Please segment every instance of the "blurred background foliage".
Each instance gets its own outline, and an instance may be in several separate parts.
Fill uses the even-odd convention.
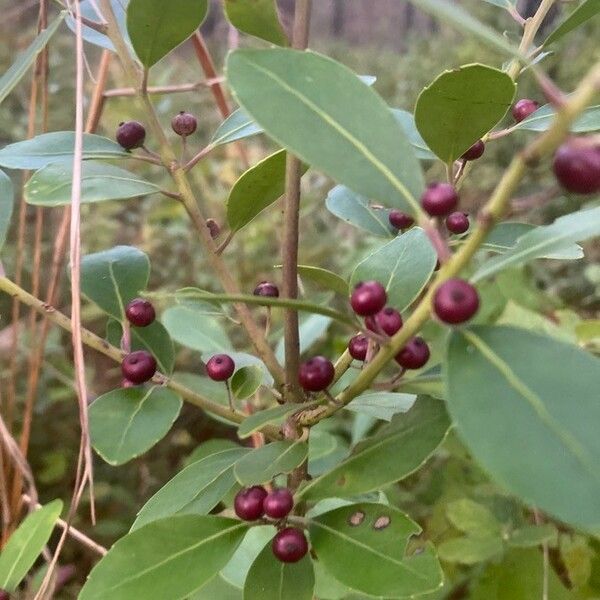
[[[419,92],[443,70],[476,61],[500,67],[496,56],[476,41],[435,23],[403,2],[378,0],[315,1],[314,30],[310,47],[338,59],[360,74],[377,76],[375,88],[391,106],[412,111]],[[82,235],[85,254],[121,244],[136,245],[152,258],[151,291],[192,286],[218,291],[181,206],[176,201],[154,196],[144,199],[84,206]],[[233,430],[211,420],[194,408],[187,405],[169,435],[150,452],[118,469],[96,460],[97,527],[92,528],[83,505],[74,524],[106,546],[128,531],[139,506],[178,470],[198,445],[207,439],[236,437]],[[412,477],[387,489],[387,496],[423,525],[427,536],[436,544],[461,535],[460,526],[447,515],[452,502],[467,498],[482,504],[503,525],[497,539],[504,540],[508,530],[532,523],[533,518],[484,475],[452,434],[434,460]],[[586,259],[572,262],[539,261],[523,270],[509,271],[484,287],[486,318],[499,317],[508,304],[525,326],[531,309],[546,315],[548,326],[569,328],[580,317],[593,317],[600,308],[600,246],[595,242],[585,245]],[[42,501],[70,497],[79,441],[77,409],[72,384],[72,364],[69,337],[53,329],[46,352],[29,454]],[[364,253],[378,243],[332,216],[323,205],[331,182],[317,173],[308,172],[302,205],[301,264],[317,265],[346,276]],[[435,598],[534,598],[511,590],[512,580],[527,579],[530,593],[540,582],[532,580],[541,556],[537,551],[501,547],[501,551],[460,564],[448,554],[444,565],[449,584]],[[275,204],[236,236],[224,255],[243,288],[250,292],[259,280],[279,280],[278,257],[281,206]],[[565,530],[551,550],[551,562],[557,574],[551,598],[573,597],[586,598],[600,597],[600,547],[597,542]],[[221,147],[192,171],[205,214],[223,224],[228,191],[245,168],[234,146]],[[530,173],[521,188],[513,219],[545,224],[578,207],[581,200],[560,194],[545,163]],[[50,45],[50,131],[73,129],[73,37],[64,25]],[[545,58],[545,68],[563,89],[569,91],[593,62],[600,59],[600,22],[596,18],[561,43],[558,54]],[[462,190],[463,208],[471,210],[483,203],[513,155],[531,134],[521,132],[488,144],[485,155]],[[166,127],[174,113],[186,109],[199,117],[199,130],[188,143],[193,150],[206,146],[221,120],[207,87],[196,92],[155,97],[156,106]],[[18,52],[30,41],[35,27],[36,2],[0,0],[1,20],[0,73],[7,69]],[[23,139],[27,128],[28,79],[0,107],[0,146]],[[188,43],[163,62],[152,71],[151,85],[200,81],[204,77]],[[121,376],[117,365],[87,351],[87,378],[92,398],[117,386]],[[341,453],[373,426],[373,422],[347,415],[322,428],[334,433]],[[204,30],[218,69],[224,62],[229,32],[216,2]],[[62,563],[76,565],[77,576],[60,592],[59,598],[73,598],[95,557],[75,543],[67,544]],[[111,137],[122,120],[141,118],[130,99],[109,99],[97,133]],[[512,36],[517,30],[506,12],[478,0],[465,0],[464,4],[480,18]],[[0,368],[8,365],[10,303],[4,296],[0,298]],[[332,357],[345,348],[346,333],[333,327],[312,349]],[[178,369],[194,373],[203,371],[198,353],[179,347]],[[275,148],[264,136],[245,143],[252,165]],[[84,305],[84,321],[89,328],[104,336],[105,319],[92,304]],[[50,256],[59,210],[47,211],[43,256]],[[31,345],[24,327],[19,341],[20,393],[25,388],[26,358]],[[33,212],[30,208],[25,266],[25,288],[32,263]],[[532,78],[526,73],[519,82],[518,97],[539,97]],[[5,250],[5,268],[10,277],[14,266],[15,226]],[[156,167],[141,167],[142,175],[167,187],[169,183]],[[93,74],[101,51],[86,44],[86,58]],[[125,86],[116,60],[111,67],[111,86]],[[273,338],[276,342],[281,325],[274,310]],[[303,292],[312,296],[320,291],[306,280]],[[441,331],[432,324],[427,336],[441,339]],[[228,328],[234,342],[242,339],[234,324]],[[578,594],[566,597],[563,585],[576,588]],[[436,166],[427,174],[431,180],[442,175]],[[241,35],[240,45],[257,43]],[[504,580],[504,592],[493,589]],[[68,302],[64,288],[61,308]],[[281,2],[284,13],[291,3]]]

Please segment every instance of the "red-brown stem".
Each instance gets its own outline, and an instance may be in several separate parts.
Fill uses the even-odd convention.
[[[223,76],[194,83],[174,85],[158,86],[151,86],[147,88],[147,94],[152,95],[179,93],[194,91],[203,87],[210,87],[217,83],[221,84],[224,80]],[[104,98],[117,97],[130,97],[138,95],[138,90],[131,87],[108,89],[103,94]]]

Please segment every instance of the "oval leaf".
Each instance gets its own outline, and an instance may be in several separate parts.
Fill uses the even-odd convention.
[[[600,418],[600,405],[597,400],[600,387],[600,361],[574,346],[534,333],[509,327],[480,326],[454,332],[450,339],[445,373],[450,413],[461,437],[486,470],[506,488],[526,501],[564,521],[596,533],[600,532],[600,448],[595,424]]]
[[[171,374],[173,370],[175,362],[175,354],[174,345],[172,340],[164,326],[159,321],[155,321],[150,325],[142,328],[134,327],[130,327],[131,337],[131,347],[132,351],[139,350],[147,350],[154,356],[161,372],[167,375]]]
[[[346,409],[387,421],[391,421],[393,416],[398,413],[404,413],[411,409],[416,400],[416,396],[412,394],[395,393],[387,392],[376,392],[361,395],[352,400],[346,407]]]
[[[405,132],[412,145],[415,150],[417,157],[424,160],[435,160],[436,156],[428,147],[426,143],[417,129],[414,117],[410,112],[400,109],[391,109],[393,115]]]
[[[136,386],[131,388],[123,388],[114,390],[97,398],[90,407],[89,417],[91,438],[93,447],[106,462],[113,465],[123,464],[147,451],[167,434],[181,409],[182,401],[176,394],[166,388],[158,387],[149,388]]]
[[[306,405],[289,404],[286,404],[259,411],[246,418],[238,429],[238,437],[242,439],[246,438],[267,424],[277,423],[281,423],[285,418],[293,413],[306,408]]]
[[[279,20],[275,0],[224,0],[224,6],[226,17],[233,26],[245,33],[280,46],[288,46],[288,41]]]
[[[226,144],[258,134],[264,131],[243,109],[238,109],[231,114],[219,127],[215,133],[211,141],[211,146],[216,146]]]
[[[514,126],[517,129],[521,129],[538,132],[545,131],[549,129],[556,115],[556,112],[550,103],[541,107],[524,120]],[[587,108],[579,115],[572,124],[570,130],[575,133],[591,132],[600,130],[600,105],[595,105]]]
[[[14,187],[10,178],[2,171],[0,171],[0,252],[3,248],[11,221],[14,204]]]
[[[263,369],[259,366],[245,366],[237,370],[231,379],[231,390],[234,397],[239,400],[245,400],[254,394],[262,384],[263,378]]]

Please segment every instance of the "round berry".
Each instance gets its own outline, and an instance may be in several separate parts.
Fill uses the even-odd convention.
[[[396,229],[401,230],[407,229],[414,224],[414,219],[408,214],[398,210],[392,210],[389,214],[389,221],[392,227]]]
[[[383,309],[387,300],[387,294],[385,289],[378,281],[366,281],[357,283],[352,293],[350,300],[351,305],[355,313],[361,316],[367,316],[376,314]]]
[[[278,287],[274,284],[267,281],[263,281],[256,286],[253,293],[255,296],[268,297],[276,298],[279,297],[279,291]]]
[[[556,177],[562,186],[568,191],[579,194],[592,194],[600,191],[600,145],[590,145],[586,140],[576,139],[564,143],[557,151],[554,157],[553,168]]]
[[[274,490],[267,495],[263,503],[264,513],[269,517],[273,519],[281,519],[287,516],[291,511],[294,505],[293,494],[288,488],[280,488]]]
[[[316,356],[300,365],[299,374],[299,382],[302,388],[307,391],[316,392],[326,389],[333,381],[335,374],[333,363],[323,356]]]
[[[142,350],[132,352],[125,356],[121,364],[122,376],[134,384],[141,384],[151,379],[156,372],[157,367],[157,363],[154,357],[147,351]]]
[[[540,106],[538,102],[534,100],[525,98],[518,101],[513,105],[512,110],[512,115],[515,121],[518,123],[524,120],[536,111]]]
[[[359,334],[351,338],[348,345],[348,349],[350,354],[354,359],[362,361],[366,359],[368,348],[368,338],[361,334]]]
[[[142,298],[138,298],[131,301],[127,306],[125,312],[128,321],[133,325],[139,327],[144,327],[148,326],[154,322],[156,317],[155,310],[152,304],[148,301]]]
[[[121,122],[116,133],[116,140],[124,149],[131,150],[140,147],[144,144],[146,133],[144,126],[140,123],[136,121]]]
[[[234,509],[237,516],[241,519],[248,521],[253,521],[261,518],[264,514],[263,504],[267,494],[266,490],[261,486],[255,486],[243,489],[236,494],[234,501]]]
[[[181,137],[186,137],[194,133],[197,128],[197,120],[195,116],[188,112],[184,111],[180,111],[171,121],[171,125],[174,132]]]
[[[474,316],[479,307],[479,295],[475,288],[469,283],[461,279],[449,279],[439,286],[435,292],[433,300],[433,307],[436,315],[443,322],[449,324],[458,324],[466,322]]]
[[[445,220],[447,230],[454,234],[461,234],[465,232],[469,229],[469,219],[467,214],[459,211],[451,213]]]
[[[395,308],[387,307],[374,316],[370,316],[365,319],[365,325],[370,330],[377,333],[384,333],[389,336],[392,336],[400,330],[403,324],[402,316]]]
[[[449,214],[456,208],[459,199],[456,189],[451,184],[443,183],[435,183],[431,185],[426,189],[421,198],[421,203],[424,210],[431,216],[444,216]]]
[[[471,161],[479,159],[485,152],[485,143],[481,140],[476,141],[462,156],[463,160]]]
[[[228,354],[217,354],[209,359],[206,365],[206,370],[209,378],[215,381],[226,381],[232,376],[235,370],[235,362]]]
[[[274,537],[272,543],[272,549],[276,558],[285,563],[295,563],[302,559],[308,552],[308,543],[303,531],[292,527],[281,529]]]
[[[398,364],[406,369],[419,369],[427,363],[430,357],[430,351],[426,342],[420,337],[414,337],[406,344],[396,356],[395,359]]]

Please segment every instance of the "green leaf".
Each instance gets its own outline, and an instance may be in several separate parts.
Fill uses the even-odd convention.
[[[576,331],[577,337],[579,341],[584,343],[588,343],[600,338],[600,319],[592,319],[583,321],[576,326]]]
[[[146,287],[148,282],[150,269],[149,259],[146,254],[136,248],[128,246],[117,246],[112,249],[84,256],[81,265],[81,291],[85,296],[96,304],[105,312],[121,322],[125,319],[125,308],[130,301],[138,296]]]
[[[311,348],[317,341],[323,337],[331,324],[332,320],[330,317],[314,314],[302,320],[299,327],[300,349],[300,353],[302,354]],[[281,338],[277,345],[275,353],[277,359],[283,364],[285,357],[284,339]]]
[[[216,352],[227,351],[231,349],[231,344],[225,331],[217,318],[213,318],[188,306],[175,306],[166,310],[162,316],[162,322],[173,340],[192,349],[204,352]]]
[[[449,504],[446,509],[448,518],[454,527],[463,532],[471,535],[475,537],[499,537],[501,532],[501,525],[492,513],[484,506],[467,498],[463,498]]]
[[[266,425],[276,423],[282,423],[287,417],[293,413],[306,408],[306,405],[283,404],[285,405],[278,405],[268,409],[258,411],[245,419],[238,429],[238,438],[245,439]]]
[[[399,413],[405,413],[412,407],[416,400],[416,396],[411,394],[384,392],[376,392],[374,393],[369,393],[358,396],[347,405],[346,409],[359,413],[369,415],[381,420],[391,421],[393,416]]]
[[[92,571],[79,596],[79,600],[146,600],[150,598],[175,599],[186,598],[215,576],[231,557],[247,530],[247,525],[237,520],[211,516],[186,515],[159,520],[129,534],[117,541],[107,554]]]
[[[448,0],[411,0],[412,3],[425,12],[431,15],[465,33],[479,40],[491,48],[506,56],[519,56],[519,51],[517,47],[509,42],[506,37],[499,34],[495,30],[476,19],[464,8]],[[520,57],[522,61],[525,57]]]
[[[146,502],[139,512],[136,520],[132,526],[132,531],[138,529],[151,522],[176,515],[189,514],[203,515],[210,512],[234,486],[236,482],[233,472],[233,468],[236,462],[247,453],[248,449],[239,447],[223,450],[191,463],[177,474]]]
[[[4,172],[0,170],[0,252],[4,245],[10,225],[14,206],[14,187],[11,180]]]
[[[223,121],[213,136],[211,142],[211,146],[217,146],[227,144],[242,139],[256,135],[265,132],[244,110],[240,108],[232,113],[225,121]]]
[[[243,600],[242,591],[225,580],[221,575],[217,575],[190,597],[189,600],[204,600],[208,599],[223,600]]]
[[[133,351],[138,350],[147,350],[154,356],[161,372],[167,375],[171,374],[173,370],[175,362],[175,354],[174,345],[169,334],[163,325],[158,321],[154,321],[151,325],[141,328],[135,327],[131,327],[131,347]]]
[[[341,276],[326,269],[318,267],[306,265],[298,265],[298,272],[300,276],[315,283],[320,286],[335,292],[344,296],[348,296],[349,292],[349,288],[348,284]]]
[[[269,481],[279,474],[287,474],[297,467],[307,458],[308,448],[305,443],[296,441],[277,441],[255,449],[238,461],[234,468],[235,475],[240,484],[245,485],[261,484]]]
[[[504,116],[512,103],[517,87],[508,74],[500,70],[480,64],[472,64],[442,73],[428,86],[422,91],[416,103],[415,114],[416,126],[431,150],[447,165],[457,159],[477,141],[490,131]]]
[[[520,237],[515,247],[511,250],[499,256],[494,257],[482,265],[472,277],[471,281],[476,282],[493,275],[508,267],[518,266],[538,258],[545,257],[556,252],[561,251],[575,242],[581,242],[600,234],[600,206],[590,209],[586,209],[560,217],[551,225],[539,227]]]
[[[448,408],[459,433],[477,460],[504,487],[528,503],[572,525],[600,533],[600,476],[597,466],[600,460],[600,446],[594,424],[600,419],[600,406],[597,401],[600,384],[600,361],[575,346],[523,330],[509,327],[475,326],[469,329],[454,331],[450,338],[445,372]]]
[[[85,161],[82,166],[81,203],[93,203],[111,200],[121,200],[143,196],[160,192],[160,187],[144,180],[137,175],[115,166],[105,163],[94,161]],[[28,203],[33,205],[53,207],[66,205],[71,203],[73,168],[73,162],[62,162],[51,164],[36,172],[27,183],[25,187],[25,196]]]
[[[59,15],[46,29],[42,30],[23,53],[19,54],[15,61],[4,73],[0,79],[0,104],[3,102],[27,72],[36,59],[38,55],[46,46],[62,22],[66,15],[66,11],[62,11]]]
[[[245,400],[254,394],[262,384],[263,380],[263,371],[261,367],[257,366],[247,366],[238,369],[234,374],[231,380],[231,390],[234,398],[241,400]]]
[[[549,129],[556,115],[556,112],[550,103],[541,107],[524,120],[515,125],[515,129],[520,129],[537,132],[546,131]],[[587,108],[575,119],[570,128],[571,132],[578,133],[592,132],[600,130],[600,105],[595,105]]]
[[[74,132],[67,131],[42,134],[30,139],[8,145],[0,150],[0,166],[12,169],[18,169],[33,170],[40,169],[52,163],[64,160],[73,160],[73,153],[75,140]],[[93,134],[83,134],[83,160],[96,159],[118,159],[131,156],[122,147],[112,140]]]
[[[527,547],[536,547],[544,543],[555,546],[558,540],[558,532],[556,528],[553,524],[549,523],[537,526],[526,526],[511,532],[510,536],[507,541],[510,546],[526,548]]]
[[[288,42],[287,38],[279,20],[275,0],[224,0],[224,4],[225,14],[229,22],[236,28],[245,33],[280,46],[287,46]]]
[[[54,500],[29,515],[9,538],[0,555],[0,589],[13,593],[25,577],[46,545],[53,531],[56,522],[62,510],[63,504],[61,500]]]
[[[379,281],[386,289],[388,297],[388,304],[400,311],[404,310],[418,297],[434,271],[437,260],[436,252],[424,231],[418,227],[414,227],[384,245],[357,265],[351,277],[350,284],[351,288],[360,281],[371,280]]]
[[[392,228],[389,223],[387,210],[371,208],[368,198],[355,193],[347,187],[339,185],[333,188],[328,194],[326,200],[326,208],[334,215],[352,225],[379,237],[389,238],[396,235],[397,231]]]
[[[142,454],[151,448],[167,434],[179,414],[182,403],[181,399],[169,389],[155,386],[149,388],[137,386],[136,387],[116,389],[101,396],[92,403],[89,413],[91,439],[94,449],[108,463],[115,466],[124,464]]]
[[[417,129],[414,116],[410,112],[400,109],[391,109],[393,115],[405,132],[415,151],[417,158],[424,160],[435,160],[436,156],[428,147],[426,143]]]
[[[600,12],[600,0],[584,0],[565,20],[561,22],[557,28],[550,34],[544,42],[542,46],[547,46],[561,39],[567,34],[580,26],[589,20],[597,16]]]
[[[193,463],[203,459],[211,455],[224,450],[229,450],[233,448],[239,448],[239,444],[229,439],[223,438],[212,438],[202,443],[193,450],[183,461],[183,467],[186,467]]]
[[[502,554],[503,550],[503,544],[500,537],[469,537],[468,536],[448,540],[441,543],[437,548],[440,559],[447,562],[471,565],[488,561]]]
[[[412,409],[405,414],[396,415],[390,423],[379,429],[373,437],[367,438],[356,446],[348,457],[333,469],[310,482],[298,494],[307,500],[313,501],[329,497],[348,497],[380,489],[386,485],[400,480],[417,470],[437,448],[444,438],[449,426],[448,418],[442,402],[426,396],[420,396]]]
[[[417,200],[423,190],[423,177],[419,163],[404,133],[381,98],[352,72],[341,64],[319,54],[286,49],[238,50],[229,55],[227,63],[228,80],[240,104],[273,138],[303,160],[359,193],[398,208],[419,212]]]
[[[315,582],[313,565],[310,557],[306,556],[297,563],[284,563],[276,559],[269,544],[262,551],[253,563],[248,573],[244,587],[244,600],[312,600]]]
[[[227,220],[232,231],[238,231],[250,222],[282,196],[285,190],[286,157],[287,153],[283,150],[271,155],[249,169],[236,181],[230,193],[227,204]],[[307,170],[307,166],[303,166],[303,173]]]
[[[421,552],[407,555],[408,538],[421,532],[421,528],[396,508],[380,504],[361,503],[342,507],[323,514],[312,520],[310,530],[312,547],[322,565],[340,582],[354,589],[370,595],[389,597],[402,597],[432,591],[442,585],[442,571],[430,544],[425,544]]]
[[[146,68],[150,68],[187,39],[199,28],[208,13],[208,0],[170,0],[167,11],[163,0],[130,0],[127,12],[127,27],[132,44],[139,59]]]

